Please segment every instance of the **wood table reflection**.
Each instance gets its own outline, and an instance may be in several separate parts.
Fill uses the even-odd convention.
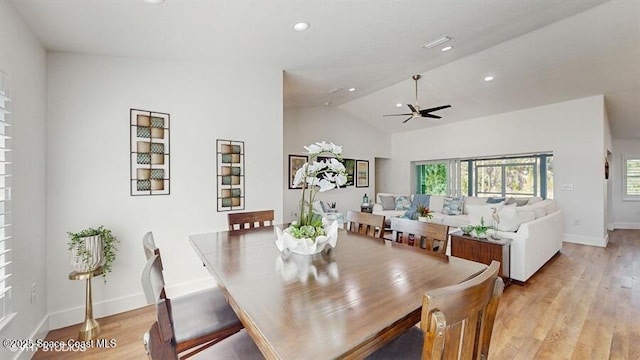
[[[420,321],[421,298],[425,291],[461,282],[476,275],[485,269],[485,265],[453,257],[434,257],[415,251],[410,247],[363,236],[341,230],[336,248],[327,253],[310,256],[291,254],[285,258],[275,246],[275,227],[265,227],[258,230],[199,234],[189,236],[195,251],[226,294],[229,302],[266,358],[271,359],[311,359],[362,358]]]

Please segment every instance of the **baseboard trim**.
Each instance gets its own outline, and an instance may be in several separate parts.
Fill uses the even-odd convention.
[[[96,319],[140,308],[148,305],[143,292],[139,292],[134,294],[114,299],[93,303],[93,312]],[[47,331],[53,330],[73,325],[82,323],[84,319],[85,310],[84,305],[48,314],[48,322]],[[215,281],[210,277],[172,286],[167,286],[166,291],[169,298],[176,297],[180,295],[216,285]]]
[[[48,315],[46,315],[41,321],[33,332],[29,338],[33,340],[38,339],[44,339],[48,332]],[[31,350],[26,351],[24,350],[20,350],[15,354],[14,360],[28,360],[32,358],[35,352]]]
[[[566,242],[579,244],[593,246],[602,247],[606,247],[608,242],[608,236],[602,238],[587,236],[568,234],[563,234],[563,241]]]
[[[614,228],[617,229],[640,229],[640,223],[614,223]]]

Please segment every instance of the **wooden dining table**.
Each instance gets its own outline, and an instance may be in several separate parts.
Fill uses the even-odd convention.
[[[475,276],[486,269],[486,265],[454,257],[437,257],[417,251],[412,247],[340,230],[336,248],[314,255],[282,254],[275,245],[276,235],[274,226],[248,230],[214,232],[188,236],[193,248],[226,295],[228,301],[263,354],[268,359],[313,359],[362,358],[384,345],[420,321],[422,296],[427,291],[461,282]]]

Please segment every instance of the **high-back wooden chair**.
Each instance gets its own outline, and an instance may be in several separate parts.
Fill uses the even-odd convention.
[[[156,305],[157,319],[151,326],[148,332],[144,335],[143,340],[148,357],[153,360],[178,360],[178,353],[175,343],[175,334],[172,322],[172,302],[168,299],[162,299]],[[214,347],[205,349],[199,354],[198,358],[209,359],[221,359],[238,358],[251,360],[252,359],[264,359],[258,348],[248,334],[244,331],[241,331],[229,337],[225,341]]]
[[[230,231],[255,228],[264,226],[268,226],[273,225],[274,217],[274,210],[261,210],[263,211],[258,211],[235,213],[229,213],[228,216],[229,229]]]
[[[353,211],[347,211],[345,230],[373,237],[383,238],[384,234],[385,217],[382,215]]]
[[[487,359],[495,319],[499,303],[504,287],[503,281],[498,275],[500,263],[493,261],[489,267],[481,274],[462,283],[430,291],[423,296],[422,316],[420,324],[421,329],[413,327],[399,337],[372,354],[367,359]]]
[[[424,252],[445,255],[448,241],[449,226],[442,224],[424,222],[402,218],[392,218],[390,228],[392,232],[392,240],[398,242],[416,247],[424,250]]]
[[[183,354],[180,358],[187,358],[207,347],[211,346],[241,330],[243,326],[226,300],[219,288],[215,287],[191,293],[172,299],[172,312],[171,323],[173,327],[177,353]],[[157,305],[161,302],[169,299],[166,294],[161,259],[159,255],[152,255],[147,262],[143,270],[141,279],[142,285],[148,300]],[[158,321],[162,314],[157,312]]]

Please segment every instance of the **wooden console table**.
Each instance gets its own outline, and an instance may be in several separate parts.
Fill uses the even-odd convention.
[[[500,261],[500,267],[499,274],[503,279],[506,286],[511,282],[510,275],[510,247],[511,239],[504,238],[496,239],[491,238],[483,239],[473,237],[468,235],[458,234],[451,234],[451,255],[457,257],[466,259],[482,263],[489,265],[492,260]]]

